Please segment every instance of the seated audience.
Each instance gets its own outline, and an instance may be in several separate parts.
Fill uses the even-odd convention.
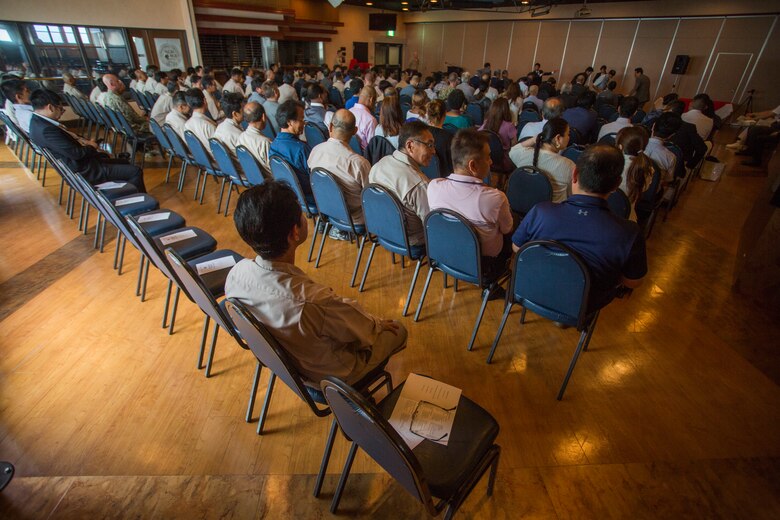
[[[419,120],[423,122],[427,122],[426,114],[427,106],[429,100],[425,92],[417,91],[412,95],[411,102],[411,106],[405,116],[405,122],[413,120]]]
[[[264,80],[263,76],[258,75],[258,76],[252,79],[250,85],[251,92],[248,98],[248,102],[255,102],[261,105],[265,103],[266,99],[263,92],[263,88]]]
[[[263,83],[262,90],[266,102],[262,103],[266,117],[266,121],[273,129],[276,136],[280,131],[277,121],[276,115],[279,105],[279,89],[273,81],[267,81]]]
[[[463,92],[459,90],[453,90],[449,95],[446,101],[447,111],[444,124],[452,125],[459,129],[472,127],[472,122],[461,113],[466,103],[465,96]]]
[[[568,146],[570,131],[568,123],[562,118],[556,117],[547,122],[540,133],[535,137],[533,147],[525,146],[521,143],[513,147],[509,153],[509,157],[517,167],[526,166],[531,166],[541,169],[550,179],[553,191],[552,202],[563,202],[571,193],[572,176],[575,166],[573,162],[559,154]]]
[[[598,93],[606,89],[607,83],[609,81],[609,77],[607,74],[607,67],[604,65],[602,65],[598,73],[593,77],[592,84],[594,88]]]
[[[620,188],[627,196],[631,204],[630,220],[637,221],[635,206],[639,199],[650,185],[654,172],[652,160],[644,151],[648,143],[649,137],[647,131],[641,126],[634,126],[621,129],[618,133],[616,139],[616,145],[624,155],[624,166]]]
[[[434,139],[435,150],[439,163],[439,174],[443,178],[453,171],[451,152],[451,144],[455,134],[442,128],[446,115],[446,107],[444,102],[440,100],[434,100],[429,103],[427,107],[426,117],[429,127]]]
[[[357,136],[361,144],[361,148],[365,149],[369,141],[375,134],[377,123],[373,113],[376,102],[376,90],[371,86],[367,85],[361,89],[358,102],[352,106],[349,110],[355,115],[357,127]]]
[[[6,99],[5,110],[10,119],[20,128],[25,132],[29,134],[30,130],[30,124],[34,109],[30,102],[30,92],[24,80],[18,79],[12,79],[2,82],[2,90]]]
[[[528,96],[524,99],[524,103],[527,102],[533,102],[537,107],[540,112],[543,107],[544,101],[537,97],[539,90],[539,86],[535,85],[531,85],[528,89]]]
[[[401,127],[404,123],[401,112],[398,96],[386,96],[381,104],[379,120],[379,124],[375,130],[375,135],[385,137],[396,149],[398,146],[398,137]]]
[[[311,150],[307,143],[300,140],[299,136],[303,133],[304,125],[304,108],[302,103],[289,98],[289,100],[279,105],[276,117],[280,130],[270,147],[269,156],[277,155],[289,163],[297,176],[304,194],[311,195],[310,172],[307,159]]]
[[[326,108],[327,98],[327,94],[322,86],[318,84],[311,84],[307,90],[307,98],[309,102],[304,113],[304,118],[305,122],[312,123],[316,125],[322,130],[327,133],[327,127],[325,123]]]
[[[353,94],[350,98],[345,100],[345,109],[351,109],[359,101],[359,97],[360,93],[365,86],[363,80],[359,78],[354,78],[350,83],[349,87]]]
[[[617,85],[616,81],[610,81],[607,85],[605,90],[600,92],[597,97],[598,102],[608,104],[614,106],[618,106],[618,96],[615,92]]]
[[[239,68],[234,67],[230,73],[230,78],[225,84],[222,89],[222,92],[235,93],[244,96],[244,76],[243,71]]]
[[[645,148],[645,153],[662,169],[662,179],[664,183],[669,183],[674,179],[676,167],[676,156],[665,146],[664,142],[670,138],[679,129],[681,121],[680,117],[676,114],[667,111],[658,118],[652,128],[651,136]]]
[[[256,158],[263,169],[266,173],[270,173],[269,153],[271,144],[271,140],[262,133],[262,131],[268,122],[263,105],[256,102],[250,101],[244,106],[243,115],[243,119],[247,123],[247,127],[238,139],[238,145],[243,145]]]
[[[209,139],[213,137],[216,131],[217,125],[207,114],[208,108],[203,90],[194,88],[186,91],[185,96],[191,112],[190,117],[185,124],[185,130],[191,131],[203,145],[206,151],[210,150]]]
[[[474,96],[475,90],[469,83],[471,75],[467,72],[462,72],[460,83],[455,87],[463,92],[466,98],[467,102],[472,101]]]
[[[591,282],[587,312],[592,313],[608,304],[619,292],[619,287],[634,288],[639,286],[647,272],[647,264],[644,237],[637,224],[616,215],[610,210],[606,199],[619,185],[624,163],[623,154],[614,146],[597,144],[586,149],[578,159],[572,182],[572,196],[562,203],[543,202],[534,206],[524,219],[512,237],[515,250],[531,240],[556,240],[574,249],[588,266]]]
[[[402,324],[376,317],[368,313],[353,300],[337,296],[331,288],[316,283],[295,265],[295,251],[307,238],[308,224],[294,192],[284,183],[270,181],[241,193],[234,214],[234,221],[240,237],[258,254],[256,258],[242,260],[231,269],[225,284],[225,293],[228,298],[236,298],[249,307],[257,319],[264,324],[292,357],[309,385],[318,388],[320,380],[329,376],[338,377],[353,385],[375,368],[386,363],[389,357],[405,348],[407,333]]]
[[[150,118],[155,120],[158,124],[163,125],[167,116],[171,111],[173,107],[173,96],[178,90],[178,83],[171,81],[166,84],[166,91],[160,95],[153,106],[150,116]]]
[[[395,195],[404,207],[407,220],[407,229],[411,246],[424,244],[423,220],[427,216],[429,209],[426,190],[429,179],[421,172],[420,168],[429,165],[435,149],[435,144],[429,127],[420,121],[413,121],[403,125],[399,137],[399,148],[391,155],[385,156],[371,168],[369,175],[370,182],[382,185]]]
[[[112,159],[107,153],[100,149],[97,143],[79,136],[67,130],[59,121],[64,112],[60,96],[55,92],[44,89],[38,89],[30,96],[34,113],[30,123],[30,140],[40,147],[47,148],[56,158],[60,159],[76,173],[81,174],[88,183],[95,185],[110,181],[124,181],[133,185],[142,193],[146,192],[142,171],[140,167],[129,164],[124,159]]]
[[[708,140],[713,128],[714,123],[712,118],[705,115],[702,111],[706,108],[707,102],[706,98],[697,95],[690,104],[690,108],[687,113],[682,114],[682,120],[695,125],[698,133],[702,140]]]
[[[530,122],[525,124],[517,140],[524,146],[529,147],[534,146],[536,136],[540,133],[549,120],[554,118],[561,117],[564,111],[564,105],[561,99],[557,97],[552,97],[545,100],[542,110],[542,120],[538,122]]]
[[[613,122],[603,125],[598,134],[598,139],[600,139],[604,136],[611,133],[616,133],[623,128],[632,125],[631,119],[639,107],[639,102],[636,97],[630,96],[626,96],[621,100],[619,108],[619,117]]]
[[[707,151],[707,146],[704,141],[699,135],[695,125],[681,119],[680,129],[671,136],[670,141],[679,147],[682,151],[687,167],[692,168],[696,166],[704,157]],[[685,105],[681,100],[675,100],[665,106],[664,111],[674,113],[682,117]]]
[[[201,79],[201,86],[207,105],[207,113],[214,121],[218,121],[224,118],[224,114],[216,97],[218,90],[218,82],[211,76],[204,75]]]
[[[577,98],[575,107],[565,110],[562,116],[569,124],[571,128],[576,129],[582,139],[576,144],[585,144],[590,142],[595,133],[596,126],[597,114],[592,108],[596,98],[596,94],[591,91],[586,91]]]
[[[737,155],[744,155],[750,158],[741,163],[746,166],[760,167],[762,163],[764,149],[768,146],[776,145],[778,137],[780,134],[780,105],[774,109],[756,113],[747,113],[746,116],[755,120],[766,120],[771,118],[770,126],[756,125],[750,127],[739,136],[742,138],[731,145],[726,146],[730,148],[737,148]]]
[[[412,97],[414,93],[418,91],[419,85],[421,78],[420,73],[414,72],[412,74],[408,85],[402,88],[400,92],[400,96],[407,96]]]
[[[121,95],[125,89],[125,85],[116,75],[110,74],[103,75],[103,81],[107,88],[107,92],[103,103],[106,107],[114,110],[122,114],[127,120],[135,133],[149,133],[149,128],[147,119],[137,113],[133,109]]]
[[[223,143],[231,154],[235,155],[235,148],[239,145],[239,140],[243,132],[241,124],[243,120],[243,109],[244,99],[243,94],[227,91],[223,94],[222,101],[222,106],[226,117],[217,127],[213,136]]]
[[[293,85],[295,78],[293,74],[287,73],[283,77],[283,81],[279,88],[280,95],[279,96],[279,103],[280,105],[289,99],[293,100],[298,101],[299,97],[297,92]]]
[[[494,133],[498,135],[501,141],[503,147],[506,152],[517,143],[517,132],[515,127],[512,123],[512,114],[510,109],[509,102],[506,98],[498,97],[491,105],[485,116],[485,120],[478,130],[486,130]]]
[[[76,78],[71,74],[66,72],[62,74],[63,84],[63,93],[76,97],[83,100],[88,100],[87,96],[76,87]]]
[[[169,124],[184,142],[184,136],[185,126],[191,112],[191,109],[187,101],[186,91],[178,91],[172,98],[172,109],[165,117],[164,124]]]

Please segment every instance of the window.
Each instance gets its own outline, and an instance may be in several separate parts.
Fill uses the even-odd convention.
[[[87,45],[91,44],[91,42],[88,31],[85,27],[78,27],[78,29],[81,41],[83,44]]]
[[[8,30],[0,28],[0,41],[5,42],[13,42],[13,40]]]
[[[48,29],[51,36],[52,41],[55,43],[63,43],[63,40],[62,35],[59,26],[48,26]]]
[[[43,25],[34,25],[35,35],[40,42],[45,43],[52,43],[47,27]]]
[[[77,43],[76,38],[73,32],[73,28],[68,26],[64,27],[63,28],[63,29],[66,39],[69,44],[75,44]]]

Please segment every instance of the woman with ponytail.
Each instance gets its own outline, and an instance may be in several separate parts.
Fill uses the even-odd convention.
[[[556,117],[549,120],[537,136],[533,147],[526,147],[519,143],[512,148],[509,153],[510,158],[517,167],[526,166],[532,166],[540,169],[549,176],[553,189],[553,202],[564,202],[571,193],[572,176],[575,166],[574,162],[559,154],[568,146],[569,138],[569,125],[562,117]]]
[[[640,126],[632,126],[621,129],[616,136],[616,146],[623,152],[625,162],[620,189],[626,193],[631,203],[631,211],[630,220],[636,221],[637,217],[634,207],[637,201],[649,186],[654,172],[652,159],[643,152],[649,141],[649,136],[646,130]]]

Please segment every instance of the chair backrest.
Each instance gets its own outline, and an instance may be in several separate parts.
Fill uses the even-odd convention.
[[[424,477],[421,465],[412,451],[395,430],[376,408],[364,397],[344,382],[336,378],[329,377],[321,382],[324,395],[340,427],[346,436],[353,441],[393,477],[410,494],[425,505],[429,513],[434,516],[437,512],[432,503],[430,492]]]
[[[266,123],[264,127],[261,132],[262,134],[272,141],[276,138],[276,133],[274,129],[272,124],[268,121],[266,121]]]
[[[256,186],[264,183],[266,179],[266,174],[258,161],[250,151],[244,145],[239,145],[236,149],[236,155],[247,182],[251,186]]]
[[[584,136],[573,126],[569,125],[570,133],[570,138],[569,142],[574,145],[582,145],[586,144]]]
[[[193,132],[189,130],[185,130],[184,135],[186,143],[192,155],[193,160],[198,167],[210,173],[215,173],[215,168],[212,162],[212,159],[203,144]]]
[[[296,195],[303,210],[307,215],[311,215],[310,209],[297,176],[289,163],[281,157],[273,154],[269,159],[272,174],[275,180],[286,183],[292,188]]]
[[[642,110],[640,109],[635,112],[635,113],[630,119],[631,123],[634,124],[639,124],[643,121],[647,114]]]
[[[625,219],[628,219],[631,213],[631,203],[628,197],[622,189],[619,188],[609,195],[607,202],[610,209],[613,213]]]
[[[247,185],[244,179],[241,175],[235,159],[230,153],[224,143],[215,138],[211,138],[209,141],[211,153],[215,160],[220,171],[229,177],[234,184],[245,186]]]
[[[598,143],[601,144],[608,144],[615,145],[616,141],[616,136],[617,134],[613,132],[614,133],[609,133],[604,135],[600,138],[598,139]]]
[[[517,169],[510,175],[506,189],[506,194],[512,210],[521,215],[527,214],[533,206],[540,202],[552,200],[552,185],[547,175],[540,169],[530,166],[524,166]]]
[[[517,252],[512,269],[511,291],[510,296],[526,308],[543,317],[582,329],[585,324],[588,294],[590,287],[590,278],[587,266],[577,253],[559,242],[548,240],[526,242]]]
[[[500,138],[498,134],[489,130],[482,130],[479,132],[486,134],[488,137],[488,142],[490,150],[490,156],[492,163],[491,171],[502,171],[505,163],[505,152]]]
[[[337,222],[342,225],[351,227],[354,233],[354,226],[348,206],[344,197],[342,189],[338,182],[331,172],[323,168],[314,168],[311,172],[310,179],[312,191],[319,213],[328,218],[328,220]]]
[[[344,89],[344,98],[345,102],[354,96],[354,94],[351,88],[348,87]]]
[[[524,122],[522,123],[533,122],[538,122],[542,120],[542,118],[536,106],[532,108],[528,108],[524,107],[520,113],[518,118],[518,122]]]
[[[188,148],[179,135],[167,122],[163,127],[163,129],[175,155],[180,159],[186,161],[190,159],[190,154]]]
[[[562,152],[562,156],[567,158],[576,163],[585,148],[584,146],[576,144],[571,144]]]
[[[422,173],[426,175],[430,179],[438,178],[442,176],[440,169],[440,162],[438,156],[434,154],[431,158],[429,165],[421,168]]]
[[[335,86],[331,86],[328,91],[329,102],[338,108],[342,108],[344,104],[344,100],[343,100],[340,92]]]
[[[524,101],[522,105],[521,110],[530,110],[539,113],[539,109],[537,105],[532,101]]]
[[[165,150],[170,153],[174,152],[173,151],[172,145],[169,140],[162,128],[156,120],[150,117],[149,121],[150,127],[154,136],[163,148]]]
[[[361,201],[367,232],[375,235],[380,244],[387,249],[407,256],[411,255],[404,211],[402,205],[395,195],[379,184],[371,184],[362,190]]]
[[[102,114],[104,121],[110,123],[110,127],[114,132],[127,135],[122,123],[118,117],[117,113],[112,109],[95,103],[95,107],[98,112]]]
[[[664,146],[671,152],[675,155],[676,160],[674,173],[675,177],[679,178],[684,176],[686,171],[685,166],[685,158],[683,153],[680,147],[674,143],[670,141],[664,141]]]
[[[233,298],[227,298],[225,304],[228,314],[243,340],[258,360],[279,378],[300,398],[307,404],[316,415],[322,417],[330,414],[330,408],[320,409],[305,386],[297,365],[293,359],[267,329],[240,300]]]
[[[230,318],[223,310],[207,288],[198,274],[173,248],[168,247],[165,251],[169,264],[189,294],[202,311],[209,316],[221,327],[242,344],[241,338],[237,331],[235,326]]]
[[[473,125],[478,126],[482,125],[484,121],[484,115],[483,108],[481,104],[472,102],[467,104],[465,112],[465,115],[472,121]]]
[[[444,129],[448,131],[453,134],[458,133],[456,132],[460,129],[459,128],[451,123],[444,123],[442,127]]]
[[[369,141],[365,150],[364,155],[369,162],[373,165],[380,161],[384,157],[393,153],[396,149],[388,139],[382,136],[378,136],[374,135]]]
[[[478,235],[472,224],[463,216],[453,211],[444,209],[438,209],[430,212],[425,218],[424,227],[427,253],[432,265],[452,276],[461,280],[481,286],[482,279],[481,266],[481,249]]]
[[[349,143],[351,149],[356,153],[361,155],[364,153],[363,152],[360,141],[356,135],[353,135],[350,140]]]
[[[304,128],[304,132],[308,145],[312,148],[328,140],[328,136],[324,134],[321,128],[317,125],[311,122],[306,122]]]
[[[613,105],[606,103],[602,103],[598,105],[597,110],[598,117],[602,118],[608,122],[612,117],[618,113],[617,109]]]

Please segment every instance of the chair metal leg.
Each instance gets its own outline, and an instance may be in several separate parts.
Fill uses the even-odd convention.
[[[490,364],[502,334],[512,308],[514,304],[512,301],[506,304],[502,319],[492,346],[486,361],[487,364]]]
[[[211,374],[211,369],[213,362],[215,351],[219,330],[219,325],[215,320],[209,355],[206,367],[205,375],[208,379]]]
[[[391,261],[394,266],[396,263],[396,258],[395,253],[391,253]]]
[[[146,263],[146,267],[145,267],[143,279],[141,291],[141,301],[142,303],[145,299],[147,286],[148,276],[150,264],[150,259],[147,258]]]
[[[119,257],[119,262],[117,270],[118,271],[118,275],[122,275],[122,270],[125,250],[126,240],[126,239],[123,235],[121,238],[121,249]]]
[[[141,283],[143,276],[144,267],[146,258],[142,253],[141,255],[139,265],[137,284],[136,291],[136,296],[140,296],[141,287]]]
[[[186,161],[182,161],[182,164],[180,170],[179,178],[177,186],[178,192],[182,192],[186,176],[187,168],[188,165]]]
[[[118,230],[116,238],[115,251],[113,265],[113,269],[116,270],[118,265],[119,252],[120,250],[122,234]]]
[[[65,183],[65,179],[61,177],[61,181],[58,196],[58,205],[62,205],[63,192]]]
[[[101,219],[100,224],[100,235],[99,248],[99,252],[102,253],[104,252],[105,239],[106,219]],[[118,229],[117,232],[119,233]]]
[[[596,325],[597,320],[600,312],[600,310],[595,313],[595,314],[591,322],[588,327],[588,333],[583,349],[585,351],[589,350],[588,349],[591,338]]]
[[[325,476],[335,438],[335,436],[337,429],[337,422],[335,418],[332,421],[328,437],[326,443],[320,468],[315,484],[314,492],[314,496],[318,497],[321,491],[322,484]]]
[[[521,315],[520,322],[521,324],[525,324],[525,318],[527,309],[524,307],[523,307]]]
[[[487,288],[483,290],[483,296],[481,305],[477,319],[472,334],[467,350],[471,351],[484,314],[490,292]]]
[[[359,286],[359,292],[363,292],[365,283],[366,281],[368,272],[372,261],[375,250],[377,246],[377,242],[373,242],[372,245],[364,272],[361,282]]]
[[[224,212],[224,216],[227,217],[228,214],[231,197],[234,187],[234,186],[231,182],[228,186],[228,194],[225,206]],[[236,190],[238,189],[236,186]]]
[[[583,348],[588,332],[587,330],[583,330],[580,337],[577,347],[573,356],[570,362],[569,367],[557,396],[557,400],[561,400],[563,396],[565,391],[574,368],[577,362],[579,356]]]
[[[224,195],[224,191],[226,178],[222,177],[221,181],[220,192],[218,200],[217,213],[221,213],[221,208]],[[232,187],[232,182],[231,185]]]
[[[353,442],[350,448],[350,450],[335,493],[331,504],[330,511],[333,515],[336,513],[346,482],[358,448],[357,444]]]
[[[432,275],[434,271],[434,267],[430,265],[429,270],[420,300],[414,317],[414,321],[417,322],[418,320],[431,279]]]
[[[169,158],[164,182],[167,184],[169,180],[170,174],[171,169],[174,157],[172,153],[170,155],[169,153]]]
[[[454,285],[453,283],[454,291],[454,292],[458,293],[458,279],[454,279]]]
[[[205,190],[208,178],[210,177],[204,172],[201,184],[201,190],[199,198],[199,204],[202,205],[203,203],[203,199],[205,194]]]
[[[249,400],[246,414],[245,421],[249,423],[252,419],[253,410],[256,398],[257,391],[261,374],[262,364],[258,359],[256,367],[252,386],[250,392],[250,396]]]
[[[273,391],[274,385],[276,379],[276,375],[272,372],[271,372],[262,409],[259,417],[257,431],[257,435],[262,435],[263,428],[266,418],[268,409]]]
[[[167,285],[163,315],[161,326],[161,328],[167,328],[168,324],[168,316],[170,305],[170,301],[173,282],[169,278]]]
[[[174,332],[175,319],[177,310],[180,293],[181,289],[177,285],[176,291],[174,294],[174,299],[172,308],[171,313],[171,317],[168,332],[169,335],[172,335]]]
[[[500,458],[500,447],[499,451],[491,465],[487,488],[487,493],[486,491],[487,496],[492,496],[496,477],[499,462]]]
[[[42,176],[42,187],[45,187],[46,185],[46,175],[47,173],[48,161],[44,161],[44,164]]]
[[[97,249],[99,245],[100,237],[100,225],[102,221],[102,216],[99,212],[98,215],[97,221],[95,227],[95,235],[93,241],[93,249]]]
[[[326,241],[331,224],[329,222],[325,222],[324,229],[319,248],[318,253],[315,264],[315,268],[319,267],[320,260],[324,245]]]
[[[402,269],[405,269],[405,258],[407,258],[403,255],[401,255],[401,265]]]
[[[207,314],[204,317],[204,322],[200,347],[199,352],[197,367],[199,370],[203,368],[203,359],[205,351],[205,345],[208,335],[208,331],[211,317]]]
[[[310,248],[308,253],[307,262],[311,262],[314,247],[317,237],[321,223],[321,219],[319,215],[315,219],[315,223],[314,230],[311,241]]]
[[[350,287],[354,287],[356,277],[360,262],[363,252],[366,240],[366,236],[363,236],[360,245],[355,264],[353,270],[352,276],[350,284]]]
[[[196,176],[196,181],[193,200],[198,200],[200,182],[201,180],[201,175],[202,169],[198,168]]]
[[[418,277],[422,262],[422,258],[418,260],[409,289],[405,305],[402,312],[402,316],[406,317],[413,294],[416,283]]]

